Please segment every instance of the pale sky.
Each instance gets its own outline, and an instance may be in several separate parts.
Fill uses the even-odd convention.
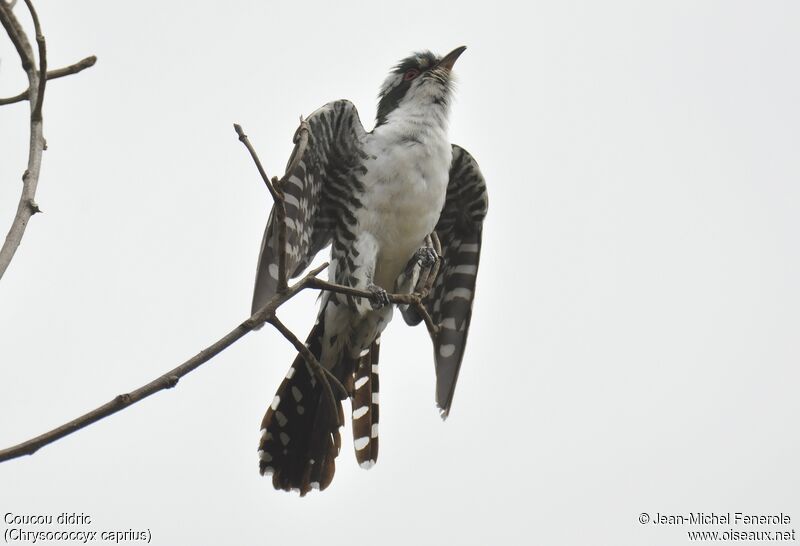
[[[271,175],[282,174],[299,118],[331,100],[348,97],[371,129],[379,85],[395,62],[415,50],[469,47],[456,66],[458,88],[451,115],[450,139],[473,153],[486,176],[490,199],[472,326],[451,417],[443,424],[435,407],[432,351],[424,327],[409,328],[397,317],[383,335],[381,357],[381,439],[378,465],[366,472],[356,465],[348,423],[332,486],[303,498],[277,491],[257,471],[260,421],[295,353],[288,343],[269,327],[250,335],[169,390],[22,459],[0,464],[0,514],[89,513],[93,530],[151,529],[153,545],[266,544],[632,544],[688,544],[687,531],[749,528],[641,525],[639,515],[737,512],[790,514],[794,522],[768,530],[800,528],[799,380],[800,82],[800,5],[792,1],[464,2],[194,2],[134,3],[38,0],[52,69],[96,54],[95,68],[48,85],[44,111],[47,143],[37,200],[40,207],[0,288],[0,445],[26,440],[145,383],[198,352],[248,316],[258,249],[271,200],[231,124],[242,123]],[[0,230],[4,235],[16,209],[27,152],[27,104],[0,107]],[[14,95],[26,85],[16,54],[5,36],[0,41],[0,96]],[[280,317],[303,338],[315,318],[314,294],[307,293],[281,309]]]

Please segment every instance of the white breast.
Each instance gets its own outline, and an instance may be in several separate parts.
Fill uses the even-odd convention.
[[[433,231],[444,204],[452,155],[452,150],[444,130],[437,127],[414,127],[414,138],[409,138],[409,128],[396,124],[378,127],[371,135],[365,150],[373,159],[366,161],[367,173],[364,178],[365,192],[362,198],[364,206],[358,214],[359,227],[373,234],[378,242],[379,249],[374,277],[375,283],[391,291],[398,276],[416,249],[423,245],[425,237]]]

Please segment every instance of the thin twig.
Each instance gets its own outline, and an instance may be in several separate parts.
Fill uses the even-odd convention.
[[[339,422],[338,401],[333,392],[332,384],[336,386],[342,398],[347,398],[348,394],[346,389],[332,373],[321,365],[321,364],[304,343],[274,315],[272,315],[268,320],[285,338],[291,342],[311,368],[323,384],[327,399],[331,409],[331,413],[336,416],[337,422],[341,427],[343,423]]]
[[[422,318],[425,323],[431,337],[435,342],[435,337],[439,330],[439,326],[435,323],[433,319],[421,301],[417,301],[412,304],[416,311]]]
[[[309,286],[313,288],[346,295],[363,298],[372,298],[376,295],[370,291],[334,283],[321,279],[317,277],[309,281]],[[417,294],[406,294],[386,293],[390,302],[396,304],[413,304],[417,297]]]
[[[438,325],[435,323],[422,302],[422,299],[426,296],[416,291],[415,293],[407,294],[388,293],[387,297],[392,304],[411,305],[420,315],[424,321],[429,332],[432,337],[438,333],[439,329]],[[374,293],[360,289],[337,284],[316,277],[309,280],[309,287],[350,296],[365,298],[370,298],[374,297]]]
[[[84,70],[93,66],[97,60],[96,56],[91,56],[85,58],[78,62],[63,68],[48,71],[46,75],[48,81],[79,73]],[[0,106],[24,101],[28,99],[28,91],[26,90],[14,96],[6,98],[0,98]]]
[[[13,14],[12,7],[4,3],[0,3],[0,22],[5,29],[20,57],[23,69],[27,72],[34,69],[34,58],[32,49],[26,35],[19,22]]]
[[[288,164],[284,175],[279,182],[279,185],[282,189],[283,185],[290,176],[301,160],[308,144],[309,136],[309,127],[301,114],[300,119],[300,125],[296,131],[292,142],[297,146]]]
[[[274,201],[282,200],[282,197],[275,188],[267,175],[255,150],[250,142],[248,137],[244,132],[242,128],[239,124],[234,124],[234,128],[241,142],[245,145],[253,160],[258,170]]]
[[[348,396],[347,390],[335,376],[321,364],[305,344],[300,341],[293,332],[291,332],[274,314],[266,321],[275,326],[284,337],[293,344],[298,351],[304,357],[311,367],[316,369],[323,381],[329,384],[329,386],[335,387],[339,394],[344,397]]]
[[[288,285],[286,266],[286,241],[287,237],[286,222],[286,214],[284,194],[279,188],[280,181],[275,177],[270,180],[259,158],[257,153],[239,124],[234,124],[234,128],[241,142],[245,145],[273,199],[276,213],[276,218],[278,229],[278,274],[277,291],[281,292],[286,290]]]
[[[34,24],[35,36],[37,44],[39,60],[38,89],[36,96],[36,100],[31,117],[32,121],[42,121],[42,109],[47,78],[47,57],[45,40],[37,13],[33,5],[31,0],[24,0],[30,12]]]

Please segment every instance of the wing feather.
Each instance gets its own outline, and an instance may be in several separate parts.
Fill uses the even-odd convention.
[[[353,185],[357,183],[351,173],[359,167],[363,152],[362,147],[366,134],[354,105],[345,99],[329,103],[311,114],[295,135],[295,147],[290,157],[280,190],[284,193],[285,199],[287,234],[287,260],[286,267],[289,277],[296,277],[305,269],[317,253],[330,243],[338,221],[347,221],[345,206],[353,194]],[[258,262],[252,308],[253,313],[276,294],[278,278],[278,229],[275,210],[273,206],[263,238]],[[300,144],[302,130],[308,130],[308,141],[303,149]]]
[[[480,256],[483,223],[488,207],[488,198],[485,181],[476,161],[468,152],[459,146],[453,145],[453,157],[445,204],[435,230],[442,244],[443,262],[430,294],[424,303],[435,323],[439,325],[439,330],[434,340],[434,355],[437,380],[436,401],[444,419],[449,413],[466,343],[470,323]]]

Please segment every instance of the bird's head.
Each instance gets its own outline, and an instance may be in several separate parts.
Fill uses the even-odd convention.
[[[392,112],[407,110],[419,114],[433,114],[440,113],[445,117],[452,90],[452,78],[451,71],[455,62],[467,47],[461,46],[441,58],[428,51],[417,53],[399,62],[386,79],[380,91],[376,125],[382,125],[388,122]]]

